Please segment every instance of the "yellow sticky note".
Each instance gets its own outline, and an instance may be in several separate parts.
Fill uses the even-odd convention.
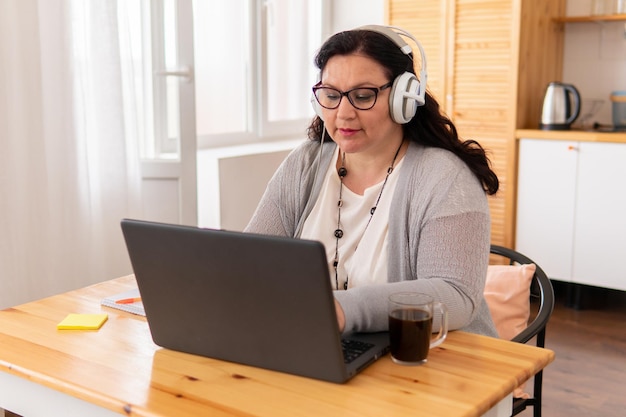
[[[57,324],[57,329],[62,330],[96,330],[100,328],[108,318],[108,314],[82,314],[70,313],[61,322]]]

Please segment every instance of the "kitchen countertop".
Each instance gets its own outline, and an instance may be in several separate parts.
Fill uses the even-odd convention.
[[[599,142],[622,143],[626,143],[626,132],[605,132],[597,131],[575,130],[551,130],[529,129],[520,129],[516,130],[516,140],[524,138],[575,141]]]

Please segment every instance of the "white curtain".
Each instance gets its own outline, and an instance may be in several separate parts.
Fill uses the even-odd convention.
[[[73,0],[0,0],[0,309],[116,277],[131,272],[119,224],[121,217],[137,217],[140,204],[140,178],[133,115],[124,99],[123,88],[127,82],[119,40],[120,26],[126,19],[118,19],[116,2],[112,0],[93,1]]]

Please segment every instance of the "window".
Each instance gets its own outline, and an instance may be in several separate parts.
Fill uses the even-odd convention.
[[[169,69],[177,68],[178,46],[176,0],[131,0],[117,3],[120,62],[123,88],[125,120],[136,122],[128,136],[136,138],[142,159],[180,159],[180,129],[178,91],[178,77],[165,76]]]
[[[288,136],[303,136],[313,113],[309,102],[310,88],[314,84],[317,72],[313,64],[313,57],[322,40],[322,21],[324,0],[302,0],[297,2],[290,0],[234,0],[228,1],[194,0],[194,17],[196,101],[196,112],[198,143],[200,147],[261,141]]]
[[[130,0],[118,3],[120,46],[126,57],[121,64],[125,73],[133,75],[125,79],[125,105],[140,121],[136,136],[140,144],[142,159],[180,160],[182,115],[195,111],[197,146],[203,148],[302,137],[313,115],[309,99],[317,74],[312,58],[322,42],[323,11],[328,0],[190,0],[193,7],[193,71],[178,64],[181,47],[178,37],[181,23],[177,14],[177,0]],[[195,108],[187,108],[178,99],[180,77],[193,79],[195,86]]]
[[[250,104],[248,97],[253,85],[254,62],[252,58],[253,22],[249,0],[220,1],[194,0],[194,51],[195,67],[197,136],[205,136],[244,133],[251,131],[250,125],[252,121],[251,115],[253,108]]]

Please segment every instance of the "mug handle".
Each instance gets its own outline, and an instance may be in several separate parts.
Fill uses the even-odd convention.
[[[441,313],[441,324],[439,332],[436,338],[431,340],[430,349],[439,346],[446,339],[448,331],[448,314],[446,306],[440,302],[435,302],[434,307],[439,309]]]

